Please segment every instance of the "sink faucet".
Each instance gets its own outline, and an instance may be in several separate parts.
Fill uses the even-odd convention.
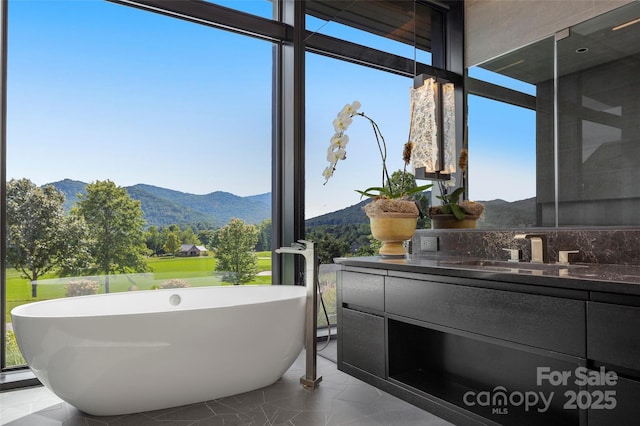
[[[547,254],[547,240],[546,235],[542,234],[516,234],[514,237],[515,240],[526,239],[530,240],[531,248],[531,263],[548,263]]]
[[[300,382],[305,388],[314,389],[318,387],[323,377],[317,377],[316,363],[317,359],[317,314],[318,306],[317,299],[319,262],[314,241],[299,240],[296,242],[292,243],[290,247],[282,247],[275,250],[277,254],[287,253],[304,256],[305,262],[306,309],[305,337],[306,357],[306,374],[300,378]]]

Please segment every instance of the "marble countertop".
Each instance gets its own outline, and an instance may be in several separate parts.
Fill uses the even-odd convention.
[[[555,263],[537,264],[479,259],[463,257],[435,258],[409,255],[406,259],[388,259],[374,256],[335,259],[336,263],[347,266],[381,269],[393,271],[499,281],[550,287],[633,295],[640,295],[640,266],[632,265],[598,264],[559,264]]]

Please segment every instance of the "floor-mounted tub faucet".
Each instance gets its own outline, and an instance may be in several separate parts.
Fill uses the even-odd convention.
[[[306,329],[305,333],[306,339],[306,374],[300,378],[300,382],[305,388],[316,389],[323,378],[317,376],[316,358],[317,354],[317,309],[318,276],[319,262],[314,241],[299,240],[288,247],[282,247],[274,251],[277,253],[289,253],[303,256],[305,260],[305,269],[306,303]]]

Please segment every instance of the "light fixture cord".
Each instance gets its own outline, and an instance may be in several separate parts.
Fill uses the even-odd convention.
[[[347,5],[341,10],[337,13],[331,18],[326,20],[320,27],[313,31],[309,33],[309,34],[304,40],[305,42],[311,37],[317,33],[323,28],[331,22],[332,22],[339,16],[344,12],[350,8],[357,0],[353,0],[352,2]],[[415,6],[414,4],[414,8],[415,10]]]

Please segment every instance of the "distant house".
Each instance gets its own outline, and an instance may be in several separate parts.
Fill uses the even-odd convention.
[[[205,255],[207,254],[207,247],[190,244],[182,244],[180,249],[179,256],[189,257]]]

